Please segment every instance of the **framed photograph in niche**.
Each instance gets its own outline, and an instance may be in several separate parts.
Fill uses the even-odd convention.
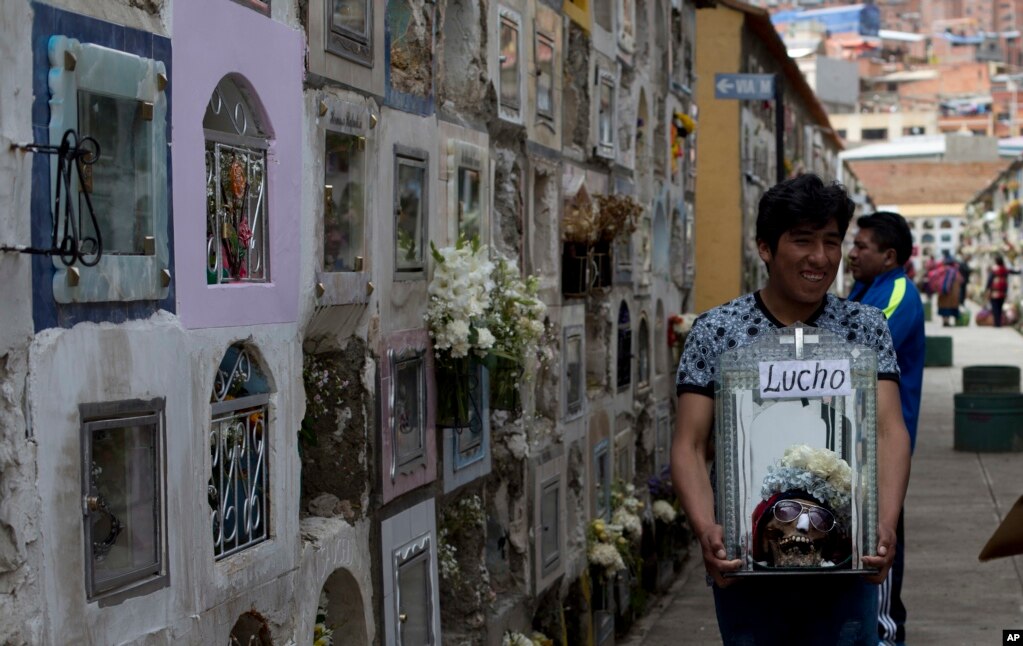
[[[387,337],[382,345],[378,370],[380,377],[380,412],[382,479],[384,503],[436,478],[435,407],[433,356],[429,346],[428,331],[416,329],[397,332]]]
[[[325,133],[324,164],[323,272],[359,272],[364,270],[365,256],[365,232],[366,139],[364,130],[360,128],[335,129],[328,126]],[[352,112],[358,116],[364,116],[366,109],[351,105]],[[348,106],[339,106],[340,111]]]
[[[425,254],[424,247],[426,243],[429,211],[428,202],[429,197],[428,184],[428,159],[425,152],[408,149],[395,145],[394,184],[394,269],[396,273],[396,279],[422,277],[425,272]]]
[[[597,156],[613,159],[615,155],[615,91],[616,85],[614,76],[610,71],[601,70],[598,74],[597,97],[597,130],[598,138],[596,151]]]
[[[583,326],[571,326],[564,329],[564,351],[562,358],[564,363],[563,398],[565,405],[565,420],[574,419],[583,413],[585,398],[585,372],[583,346]]]
[[[163,397],[146,401],[139,400],[81,405],[82,476],[86,595],[90,599],[150,580],[160,587],[167,584],[167,564],[165,519],[164,416],[165,402]]]
[[[536,80],[536,107],[538,122],[553,128],[555,114],[554,97],[554,78],[555,44],[554,38],[545,33],[538,31],[535,34]]]
[[[369,169],[375,164],[371,134],[376,118],[370,106],[353,94],[345,93],[346,100],[331,92],[323,92],[319,101],[318,136],[323,143],[322,172],[323,190],[321,239],[317,245],[322,251],[316,273],[316,305],[331,306],[368,303],[371,291],[366,288],[371,276],[371,257],[369,253],[367,218],[373,206],[373,195],[367,194],[366,185]],[[320,310],[314,316],[316,320],[310,330],[326,325],[332,329],[337,326],[320,320],[331,314]]]
[[[391,352],[388,357],[392,367],[392,398],[393,402],[392,417],[392,430],[394,439],[392,475],[395,470],[402,472],[420,465],[425,456],[425,417],[426,407],[425,368],[424,353],[415,350],[399,353]]]
[[[557,455],[535,465],[532,471],[533,484],[532,527],[535,585],[534,591],[538,594],[550,586],[563,573],[565,564],[566,516],[566,464],[564,455]]]
[[[593,449],[593,480],[592,489],[594,518],[602,518],[606,521],[610,521],[611,509],[612,466],[610,441],[606,438],[596,443]]]
[[[502,118],[521,123],[522,91],[521,25],[522,21],[520,14],[503,6],[499,6],[499,50],[498,54],[499,86],[499,113]]]
[[[330,52],[366,66],[372,66],[372,31],[373,27],[372,12],[373,0],[325,0],[327,30],[326,35],[326,50]]]
[[[484,244],[488,244],[490,237],[489,179],[487,150],[482,146],[456,139],[449,139],[447,149],[448,232],[453,242],[463,235],[468,241],[477,238]]]
[[[736,576],[790,573],[864,573],[863,556],[876,552],[877,510],[876,473],[876,431],[877,353],[824,330],[797,325],[772,332],[755,344],[722,353],[717,373],[716,410],[716,501],[729,559],[741,559],[743,564]]]

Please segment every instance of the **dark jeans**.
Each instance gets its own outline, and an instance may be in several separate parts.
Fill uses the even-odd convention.
[[[766,576],[741,580],[724,589],[713,586],[717,618],[724,646],[877,646],[878,586],[867,582],[855,575],[808,575],[804,576]]]
[[[1003,298],[992,298],[990,299],[993,322],[995,327],[1001,327],[1002,323],[1002,311],[1005,299]]]

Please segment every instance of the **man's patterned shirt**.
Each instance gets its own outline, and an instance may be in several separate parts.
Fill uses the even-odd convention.
[[[695,322],[688,336],[678,367],[676,379],[677,393],[692,392],[714,397],[715,373],[721,352],[755,343],[768,331],[784,327],[766,308],[758,292],[744,295],[730,302],[712,309],[700,316]],[[804,324],[830,331],[851,342],[867,346],[875,350],[878,356],[878,379],[899,380],[899,370],[891,336],[882,311],[874,307],[841,299],[829,293],[820,307]]]

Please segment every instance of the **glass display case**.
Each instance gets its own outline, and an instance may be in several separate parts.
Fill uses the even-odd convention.
[[[738,575],[829,573],[864,573],[862,556],[875,554],[877,525],[876,464],[876,418],[877,358],[875,352],[824,330],[799,325],[774,331],[756,343],[722,353],[716,379],[716,502],[728,558],[743,560]]]

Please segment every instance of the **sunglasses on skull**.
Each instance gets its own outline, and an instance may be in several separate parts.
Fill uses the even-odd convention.
[[[806,513],[812,526],[820,532],[829,532],[833,529],[837,522],[833,513],[826,508],[801,502],[797,500],[789,499],[776,502],[773,507],[773,515],[779,522],[788,523],[795,521],[802,513]]]

